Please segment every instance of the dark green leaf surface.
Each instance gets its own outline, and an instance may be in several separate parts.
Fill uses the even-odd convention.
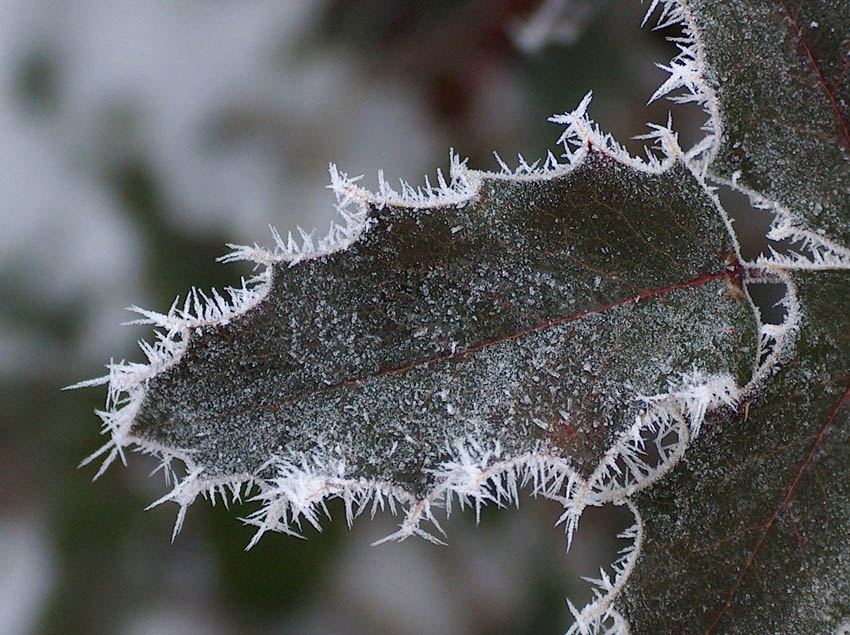
[[[803,313],[798,340],[777,373],[738,415],[717,414],[662,485],[638,495],[636,501],[645,520],[646,540],[637,566],[618,603],[635,632],[728,633],[832,633],[850,618],[850,353],[848,308],[850,274],[841,272],[794,274]],[[695,15],[724,116],[721,146],[712,170],[728,178],[740,170],[740,182],[788,208],[801,223],[831,239],[850,244],[850,136],[847,131],[850,114],[850,3],[842,1],[791,2],[709,2],[694,0],[687,3]]]
[[[796,353],[784,365],[763,394],[733,417],[716,416],[663,483],[637,496],[636,501],[644,518],[646,541],[637,565],[619,602],[635,633],[832,633],[850,617],[850,400],[850,318],[846,307],[850,292],[850,274],[844,272],[795,274],[804,313]]]
[[[729,179],[740,170],[740,183],[783,205],[806,226],[845,245],[850,245],[850,224],[847,220],[850,203],[850,26],[850,3],[845,0],[686,0],[685,4],[692,10],[702,37],[709,72],[707,77],[717,93],[723,115],[723,130],[720,148],[711,170]]]
[[[574,469],[587,476],[617,437],[646,406],[636,397],[668,392],[670,382],[693,370],[730,374],[742,385],[750,379],[757,330],[751,309],[732,294],[741,271],[728,267],[728,234],[715,206],[689,171],[680,165],[659,176],[635,170],[593,151],[581,166],[561,178],[534,181],[486,180],[476,198],[464,206],[414,210],[396,208],[372,209],[369,230],[350,248],[293,266],[275,265],[268,299],[228,324],[196,331],[180,361],[151,380],[132,432],[146,440],[189,451],[208,476],[253,473],[272,455],[344,459],[348,477],[378,479],[422,496],[433,486],[433,470],[449,457],[454,440],[501,446],[503,458],[538,450],[570,458]]]

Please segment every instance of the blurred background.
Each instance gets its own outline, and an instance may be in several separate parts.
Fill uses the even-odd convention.
[[[147,478],[156,463],[138,455],[91,483],[96,468],[76,466],[103,442],[93,410],[104,405],[104,389],[59,392],[61,387],[102,374],[109,359],[144,359],[134,342],[151,334],[144,328],[120,326],[131,303],[163,311],[189,288],[234,285],[247,269],[213,262],[229,242],[271,244],[268,228],[326,227],[333,214],[331,193],[326,189],[328,161],[374,185],[376,169],[415,182],[447,165],[450,146],[477,168],[497,168],[491,152],[534,159],[553,147],[560,130],[545,118],[574,108],[589,88],[595,90],[590,115],[622,141],[645,131],[644,121],[665,121],[669,104],[644,105],[666,74],[654,67],[677,52],[662,34],[639,28],[644,8],[637,0],[564,0],[541,7],[533,0],[305,0],[301,1],[131,0],[1,0],[0,5],[0,548],[0,633],[557,633],[571,623],[565,596],[580,608],[591,596],[582,575],[595,576],[621,545],[614,536],[631,523],[630,514],[590,510],[568,555],[555,503],[525,497],[518,509],[486,510],[478,527],[472,513],[454,514],[446,525],[449,547],[437,547],[417,539],[372,548],[369,543],[393,531],[399,518],[360,518],[349,532],[337,505],[323,532],[307,531],[308,540],[268,534],[253,551],[243,552],[253,532],[236,519],[254,509],[250,503],[227,510],[198,501],[190,510],[182,534],[169,542],[176,506],[142,510],[166,491],[161,477]],[[694,131],[700,117],[684,122]]]

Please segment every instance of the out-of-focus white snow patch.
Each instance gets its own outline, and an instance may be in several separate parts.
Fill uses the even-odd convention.
[[[415,541],[413,547],[398,545],[378,550],[371,549],[367,541],[357,540],[358,551],[352,550],[345,554],[333,578],[334,592],[340,602],[352,608],[359,618],[367,617],[384,632],[406,632],[412,628],[419,633],[457,633],[467,631],[463,626],[464,607],[458,604],[460,596],[447,591],[432,548],[423,541]]]
[[[138,294],[139,246],[129,223],[120,216],[116,204],[86,168],[86,158],[73,153],[61,131],[66,125],[61,118],[27,111],[16,90],[20,65],[42,48],[50,50],[54,42],[47,37],[47,26],[55,21],[44,13],[48,7],[26,2],[5,2],[0,9],[0,161],[4,166],[0,178],[0,273],[4,279],[5,302],[0,305],[0,317],[20,303],[31,313],[48,312],[71,306],[81,313],[83,325],[89,318],[99,326],[82,348],[94,360],[126,346],[130,334],[112,324],[106,326],[99,320],[124,293]],[[30,337],[21,321],[5,320],[13,324],[5,336],[13,342],[2,345],[14,354],[0,356],[0,373],[41,372],[61,355],[53,343],[44,344],[43,337]]]
[[[54,565],[44,528],[36,521],[25,517],[0,517],[0,571],[0,623],[3,633],[10,635],[34,632],[37,622],[54,579]]]
[[[323,9],[324,2],[196,2],[177,4],[161,1],[111,5],[91,0],[63,7],[66,21],[56,33],[64,62],[63,94],[67,101],[66,118],[71,145],[85,151],[96,151],[98,143],[109,143],[113,152],[137,154],[150,161],[169,208],[180,211],[173,220],[193,234],[216,232],[239,238],[256,237],[268,223],[319,225],[333,213],[324,187],[322,171],[330,157],[369,168],[378,156],[389,159],[403,171],[422,172],[441,143],[421,106],[404,87],[367,76],[350,60],[333,52],[304,49],[304,34]],[[130,123],[116,132],[115,117]],[[413,135],[405,144],[398,143],[398,134]],[[109,161],[109,153],[98,160]]]
[[[200,607],[187,607],[176,605],[168,605],[147,608],[128,621],[120,631],[125,635],[160,635],[164,633],[179,633],[183,635],[213,635],[229,633],[234,631],[224,625],[221,616],[211,613],[208,608]]]
[[[510,32],[516,46],[527,53],[535,53],[547,45],[552,44],[568,45],[574,43],[582,33],[583,26],[594,14],[604,2],[600,0],[545,0],[526,20],[516,22]]]

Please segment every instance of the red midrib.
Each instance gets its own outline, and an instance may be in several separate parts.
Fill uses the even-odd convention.
[[[589,310],[576,313],[568,316],[542,322],[528,328],[482,342],[466,348],[449,351],[403,366],[386,369],[369,375],[350,378],[313,390],[307,395],[302,394],[285,397],[273,403],[259,406],[217,417],[236,416],[259,409],[276,410],[305,396],[325,394],[341,388],[381,377],[402,373],[439,362],[472,354],[495,345],[514,340],[553,327],[577,321],[586,317],[631,304],[636,304],[644,300],[662,296],[673,291],[702,286],[716,280],[727,278],[740,285],[743,279],[743,267],[736,263],[733,268],[725,268],[720,272],[704,274],[692,279],[660,288],[644,291],[635,296]]]
[[[831,108],[841,130],[843,139],[843,144],[850,152],[850,127],[844,118],[839,108],[837,98],[833,89],[825,77],[817,60],[811,48],[803,35],[796,16],[791,11],[784,0],[778,0],[785,14],[792,26],[806,54],[830,103]]]
[[[704,634],[709,635],[716,627],[723,617],[731,607],[736,594],[742,583],[744,577],[752,566],[757,554],[765,542],[768,535],[774,526],[779,516],[786,507],[793,496],[806,468],[810,465],[829,428],[833,424],[842,408],[850,402],[850,383],[846,389],[819,432],[807,456],[798,468],[792,481],[785,493],[782,500],[772,513],[747,560],[743,566],[734,586],[729,593],[723,606]]]

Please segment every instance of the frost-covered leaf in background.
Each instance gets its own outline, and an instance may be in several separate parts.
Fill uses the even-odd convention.
[[[772,234],[776,240],[789,239],[800,243],[811,230],[837,245],[845,263],[849,262],[850,226],[847,215],[850,208],[850,31],[850,3],[839,0],[793,2],[786,0],[763,2],[752,0],[689,0],[685,1],[703,41],[708,80],[716,92],[723,115],[720,140],[709,171],[757,194],[780,214]]]
[[[803,314],[794,358],[787,359],[762,394],[758,393],[736,413],[711,417],[705,433],[690,447],[684,458],[660,486],[638,496],[637,503],[645,524],[645,538],[640,560],[621,598],[622,611],[636,632],[662,632],[682,628],[686,632],[743,632],[830,633],[850,614],[850,463],[847,452],[850,445],[850,353],[847,299],[850,295],[850,277],[846,272],[794,273]]]
[[[777,214],[774,238],[791,238],[784,252],[759,260],[774,276],[783,272],[777,265],[803,269],[838,269],[830,272],[792,272],[791,278],[797,299],[785,311],[801,314],[797,339],[764,389],[744,397],[744,406],[735,413],[718,414],[661,486],[636,497],[646,530],[640,562],[617,603],[635,631],[834,633],[850,616],[850,458],[850,348],[848,314],[850,276],[846,270],[850,230],[850,139],[847,134],[850,93],[850,5],[844,2],[770,3],[687,3],[701,32],[709,67],[706,74],[716,89],[724,115],[722,142],[710,168],[751,194],[758,205]]]

